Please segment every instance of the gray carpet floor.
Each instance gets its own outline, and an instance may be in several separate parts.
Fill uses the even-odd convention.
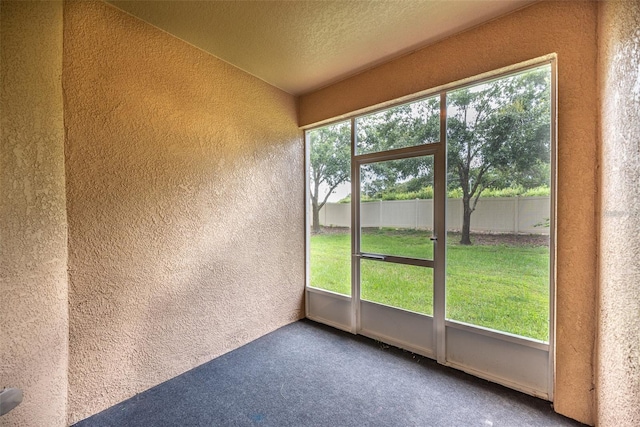
[[[305,319],[287,326],[144,392],[76,424],[77,427],[103,426],[394,426],[577,426],[581,424],[554,413],[550,403],[442,366],[429,359],[359,336],[354,336]]]

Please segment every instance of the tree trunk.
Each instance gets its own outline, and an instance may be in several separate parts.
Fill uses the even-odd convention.
[[[312,206],[313,216],[313,232],[315,233],[319,233],[320,229],[319,215],[320,209],[319,209],[317,204],[313,202]]]
[[[471,198],[469,197],[463,197],[463,216],[462,233],[461,237],[460,244],[465,245],[471,245],[472,243],[470,239],[470,222],[472,211],[470,206]]]

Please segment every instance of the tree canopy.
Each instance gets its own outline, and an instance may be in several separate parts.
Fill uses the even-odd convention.
[[[438,142],[440,138],[440,106],[439,97],[433,97],[408,104],[402,105],[374,114],[358,118],[356,122],[358,154],[376,152]],[[417,191],[433,184],[433,160],[429,157],[416,157],[368,164],[361,170],[362,180],[362,191],[365,196],[373,198],[384,198],[384,194]]]
[[[462,189],[463,209],[463,226],[461,244],[471,244],[469,233],[471,216],[483,191],[488,188],[503,188],[519,186],[531,188],[549,184],[550,144],[550,72],[546,67],[532,70],[476,86],[449,92],[447,98],[447,141],[448,183],[449,189],[458,188]]]
[[[447,184],[449,192],[460,192],[463,202],[463,224],[461,244],[470,244],[470,221],[480,196],[485,190],[549,188],[551,136],[550,68],[545,66],[477,85],[447,92],[446,146],[447,150]],[[436,96],[356,118],[356,155],[440,142],[440,97]],[[318,213],[334,190],[342,183],[350,181],[350,123],[344,122],[311,131],[311,195],[315,231],[319,230]],[[363,198],[390,199],[392,194],[403,193],[428,194],[427,189],[433,185],[433,157],[423,156],[365,164],[361,170],[361,182]]]

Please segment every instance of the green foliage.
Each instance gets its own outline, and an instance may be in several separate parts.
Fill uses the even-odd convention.
[[[448,198],[462,198],[463,195],[462,190],[460,187],[456,187],[458,188],[455,188],[448,190],[447,195]]]
[[[550,74],[546,66],[470,88],[465,88],[449,93],[447,99],[449,107],[447,129],[448,163],[448,184],[450,188],[460,187],[465,195],[473,195],[487,188],[502,188],[522,186],[528,188],[549,185],[550,139]]]
[[[357,136],[357,150],[358,154],[377,152],[425,144],[438,142],[440,138],[440,101],[438,96],[394,107],[372,114],[357,118],[356,122]]]
[[[313,130],[309,132],[310,147],[310,164],[312,184],[325,184],[330,188],[334,188],[341,183],[349,180],[350,176],[350,163],[351,159],[350,146],[350,127],[348,122],[345,122]]]
[[[312,205],[314,229],[319,229],[318,213],[335,189],[341,184],[350,180],[351,151],[351,137],[350,122],[342,122],[309,131],[310,153],[310,193]]]
[[[550,183],[550,67],[543,66],[513,75],[447,93],[447,184],[450,197],[460,197],[463,202],[462,242],[470,245],[469,232],[470,219],[479,197],[513,197],[519,195],[542,195]],[[401,105],[356,119],[356,140],[357,154],[391,150],[440,141],[440,97],[433,97],[409,104]],[[433,156],[423,156],[365,164],[360,169],[362,200],[399,200],[431,198],[434,179]],[[348,121],[311,131],[311,198],[315,216],[333,190],[341,183],[349,180],[350,130]],[[321,188],[329,189],[325,196],[318,195]]]
[[[462,192],[463,208],[463,222],[461,243],[470,245],[469,228],[471,215],[481,194],[489,189],[523,187],[527,189],[549,184],[550,142],[550,106],[551,77],[548,65],[486,83],[447,93],[447,142],[448,182],[449,189],[461,188]]]
[[[481,195],[481,198],[527,197],[548,197],[550,194],[550,188],[547,186],[542,186],[526,189],[522,186],[512,187],[499,189],[489,188],[484,190]],[[383,200],[402,200],[425,199],[433,199],[433,186],[425,186],[418,191],[406,192],[387,192],[380,194],[378,199],[364,195],[360,198],[362,202],[369,202]],[[453,188],[448,191],[447,198],[462,198],[463,193],[461,188]],[[339,201],[339,203],[351,203],[351,197],[347,196]]]
[[[357,145],[358,154],[384,151],[425,144],[438,142],[440,138],[440,106],[439,97],[434,97],[402,105],[369,115],[356,119]],[[382,198],[384,193],[417,191],[421,188],[433,182],[433,160],[430,156],[380,162],[368,164],[361,169],[362,193],[371,198]]]
[[[544,185],[533,188],[530,188],[524,191],[525,192],[521,195],[524,197],[549,197],[551,193],[550,187],[545,185]]]
[[[535,224],[534,227],[540,227],[549,228],[550,226],[550,218],[545,218],[540,222]]]
[[[523,186],[519,185],[518,186],[499,189],[492,188],[488,188],[483,191],[480,198],[487,198],[492,197],[496,198],[501,197],[542,197],[550,195],[550,188],[545,185],[533,188],[525,189]]]
[[[401,200],[424,199],[433,199],[434,195],[433,188],[432,186],[426,186],[417,191],[413,191],[404,193],[395,193],[389,192],[382,194],[382,200]]]

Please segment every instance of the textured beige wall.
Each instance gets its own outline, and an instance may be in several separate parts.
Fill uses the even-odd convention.
[[[555,408],[558,412],[587,423],[594,423],[593,368],[594,355],[597,273],[597,230],[596,226],[597,182],[597,45],[596,40],[597,6],[596,2],[542,2],[425,48],[336,84],[301,97],[299,101],[299,124],[306,125],[400,97],[555,52],[558,56],[559,95],[558,132],[557,333],[556,361]]]
[[[0,5],[1,28],[0,159],[0,387],[18,387],[24,390],[24,402],[0,420],[2,426],[66,426],[67,367],[68,363],[67,284],[67,238],[65,200],[63,101],[61,80],[62,66],[62,2],[39,3],[2,1]]]
[[[104,3],[65,2],[63,83],[65,94],[67,193],[69,225],[70,312],[70,370],[69,401],[70,423],[81,419],[302,317],[304,282],[304,161],[302,135],[297,126],[295,98],[173,37]]]
[[[640,243],[637,238],[640,233],[640,102],[640,1],[608,1],[600,4],[599,27],[599,80],[600,84],[602,188],[601,194],[600,267],[598,354],[597,374],[598,426],[639,426],[640,421]]]

